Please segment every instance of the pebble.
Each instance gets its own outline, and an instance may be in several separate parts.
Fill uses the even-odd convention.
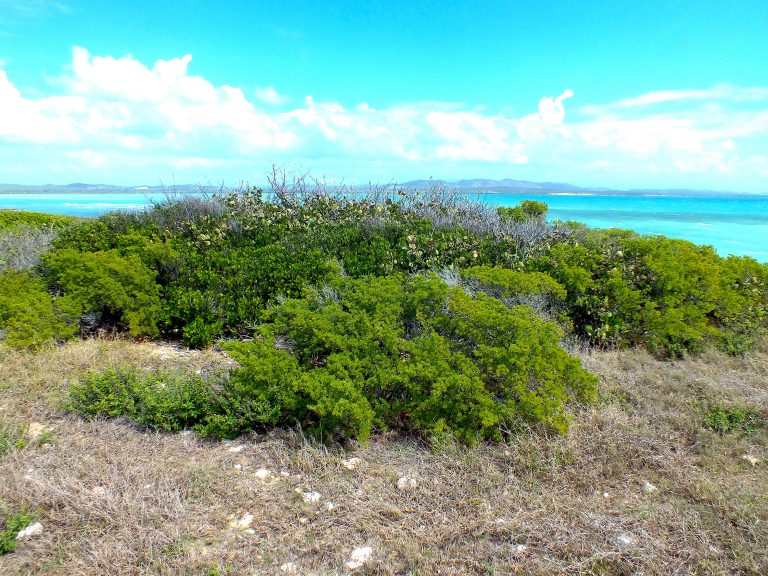
[[[281,565],[280,568],[281,571],[286,574],[298,574],[298,570],[297,566],[293,563],[292,562],[288,562]]]
[[[254,519],[254,514],[247,513],[239,520],[231,521],[233,522],[229,525],[234,528],[244,529],[249,528],[252,523]]]
[[[37,522],[25,528],[19,532],[16,536],[16,540],[21,540],[42,533],[43,527],[41,523]]]
[[[240,445],[236,445],[238,446],[229,447],[227,451],[233,453],[238,453],[244,450],[244,446]]]
[[[305,503],[314,503],[319,501],[322,495],[318,492],[304,492],[299,489],[295,489],[297,493],[300,494]]]
[[[360,567],[367,563],[371,558],[373,551],[371,547],[360,547],[353,550],[350,556],[350,560],[345,564],[348,569],[355,569]]]
[[[362,460],[356,457],[354,457],[347,460],[341,460],[341,466],[345,469],[351,471],[356,469],[362,462]]]
[[[643,484],[642,489],[645,494],[650,494],[656,491],[657,491],[657,487],[648,481],[647,480],[643,482]]]
[[[742,458],[748,462],[753,466],[755,466],[761,461],[757,458],[749,454],[745,454]]]
[[[260,479],[262,480],[266,480],[272,476],[272,474],[271,470],[263,468],[259,468],[255,473],[255,476]]]
[[[397,482],[397,488],[402,491],[408,490],[417,486],[417,480],[408,476],[404,476],[399,478]]]

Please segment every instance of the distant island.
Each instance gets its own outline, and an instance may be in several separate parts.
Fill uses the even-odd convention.
[[[496,179],[479,178],[451,181],[436,179],[413,180],[401,183],[392,182],[391,186],[411,189],[431,187],[439,185],[468,192],[513,194],[581,194],[613,196],[638,195],[717,197],[728,196],[759,197],[768,195],[768,190],[761,193],[746,193],[718,190],[674,189],[615,189],[603,187],[583,187],[561,182],[535,182],[508,178]],[[65,193],[78,194],[131,193],[140,194],[161,193],[165,192],[183,194],[204,192],[209,194],[217,192],[237,189],[245,183],[231,186],[190,184],[119,186],[121,185],[74,183],[63,185],[56,184],[28,185],[0,183],[0,194],[60,194]],[[257,188],[269,189],[269,184],[257,184]],[[360,184],[360,189],[365,188],[368,184]]]

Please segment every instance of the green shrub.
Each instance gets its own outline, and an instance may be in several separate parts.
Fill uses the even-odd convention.
[[[516,222],[524,222],[530,220],[544,220],[548,211],[548,207],[546,203],[538,201],[528,200],[523,200],[518,206],[510,207],[499,207],[497,210],[498,215],[504,219],[509,219]]]
[[[34,520],[34,516],[22,510],[15,513],[6,513],[5,518],[5,529],[0,534],[0,555],[4,555],[12,552],[16,550],[17,544],[16,537],[20,532],[32,524]]]
[[[556,244],[546,254],[527,263],[528,269],[548,273],[567,289],[565,310],[578,332],[597,344],[643,345],[660,357],[681,357],[688,352],[699,352],[710,343],[716,343],[734,353],[744,353],[765,331],[768,306],[768,268],[749,258],[720,258],[711,247],[695,245],[689,242],[661,237],[644,237],[629,231],[603,230],[584,233],[578,242]]]
[[[463,273],[510,304],[530,304],[540,312],[554,313],[559,322],[596,346],[644,346],[659,357],[680,357],[714,344],[734,354],[745,354],[765,335],[768,324],[768,267],[748,258],[721,258],[710,248],[661,237],[648,237],[621,230],[591,230],[572,224],[547,224],[545,204],[532,201],[494,211],[451,194],[399,191],[394,195],[335,197],[322,190],[315,193],[302,188],[293,192],[282,190],[274,201],[266,202],[261,191],[249,189],[213,199],[174,199],[139,214],[114,214],[65,229],[54,243],[54,254],[67,254],[76,268],[87,268],[94,255],[76,264],[70,253],[110,254],[125,260],[138,259],[159,285],[160,309],[133,323],[134,332],[182,338],[188,346],[205,347],[221,336],[251,335],[267,309],[282,297],[298,298],[306,286],[322,284],[337,261],[352,278],[447,269],[459,271],[481,267],[507,272],[477,271]],[[131,327],[123,312],[112,310],[121,298],[110,287],[84,307],[94,308],[96,298],[105,302],[98,310],[107,321]]]
[[[750,434],[755,432],[766,424],[765,418],[760,413],[758,407],[754,406],[729,406],[718,404],[712,404],[703,411],[702,418],[707,427],[721,434],[736,432]]]
[[[180,372],[156,372],[142,373],[127,365],[119,365],[97,372],[86,373],[69,388],[69,409],[84,416],[125,417],[152,428],[169,431],[177,431],[192,427],[209,413],[211,395],[210,386],[203,378]]]
[[[70,248],[49,253],[43,260],[43,273],[54,290],[61,293],[61,305],[81,317],[88,314],[97,316],[101,325],[124,324],[132,336],[159,336],[158,322],[161,311],[160,288],[155,282],[155,272],[150,269],[134,254],[122,256],[115,250],[80,253]]]
[[[76,329],[66,308],[60,300],[53,300],[41,279],[29,273],[6,270],[0,274],[0,334],[8,345],[19,348],[38,348],[47,343],[65,340],[74,336]]]
[[[467,269],[462,271],[462,276],[475,282],[477,288],[490,295],[501,299],[509,305],[529,305],[538,313],[549,314],[558,312],[562,309],[567,293],[563,286],[547,274],[540,272],[523,272],[510,270],[498,266],[492,267],[482,266]]]
[[[199,379],[173,378],[161,373],[140,375],[124,367],[86,376],[71,389],[71,409],[86,415],[126,416],[143,424],[167,430],[193,427],[204,434],[233,438],[241,433],[297,424],[321,438],[355,437],[363,442],[374,429],[396,428],[436,435],[450,433],[468,442],[498,438],[526,422],[563,433],[567,426],[566,408],[570,402],[593,401],[596,396],[596,380],[559,346],[560,328],[539,318],[527,307],[509,307],[485,293],[473,298],[458,287],[449,287],[435,276],[393,276],[377,278],[332,277],[323,289],[307,290],[303,298],[288,299],[271,309],[253,341],[222,344],[239,364],[226,379],[207,385]]]
[[[233,405],[273,406],[278,402],[287,410],[271,414],[272,422],[299,421],[305,429],[326,435],[339,433],[365,439],[373,426],[412,429],[434,434],[450,432],[467,441],[500,437],[502,430],[512,430],[523,420],[563,432],[568,424],[564,409],[570,401],[593,401],[597,381],[560,348],[558,326],[540,320],[526,307],[509,308],[496,299],[482,294],[474,298],[434,277],[390,277],[361,279],[337,278],[323,290],[309,291],[303,299],[290,299],[273,309],[260,331],[262,340],[224,345],[245,368],[231,375],[239,390]],[[262,364],[282,366],[279,375],[266,376]],[[287,349],[273,350],[278,342],[290,343]]]
[[[63,230],[71,225],[81,221],[82,219],[74,217],[33,212],[10,210],[4,210],[0,209],[0,231],[11,229],[18,226],[45,227],[52,227],[58,230]]]

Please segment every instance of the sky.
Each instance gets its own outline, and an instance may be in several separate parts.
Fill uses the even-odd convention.
[[[83,182],[127,185],[263,183],[271,166],[347,184],[403,182],[414,179],[509,178],[615,188],[687,188],[768,193],[768,8],[767,0],[499,1],[322,2],[169,0],[165,1],[0,0],[0,182],[26,184]]]

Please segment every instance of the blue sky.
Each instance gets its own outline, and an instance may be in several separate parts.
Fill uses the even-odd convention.
[[[88,2],[73,0],[0,0],[0,182],[63,183],[75,181],[133,184],[261,181],[272,164],[350,183],[402,181],[419,178],[511,178],[625,188],[702,188],[768,193],[768,1],[709,1],[477,2],[232,2],[178,1]]]

